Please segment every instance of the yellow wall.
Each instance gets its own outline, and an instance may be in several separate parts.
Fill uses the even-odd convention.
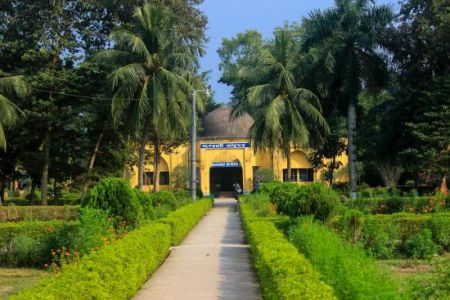
[[[262,151],[255,153],[252,148],[229,149],[201,149],[199,144],[209,143],[213,144],[230,143],[248,143],[249,141],[245,139],[200,139],[197,144],[197,166],[199,169],[200,188],[205,195],[209,195],[211,190],[210,185],[210,170],[213,162],[224,162],[239,161],[242,168],[243,180],[243,191],[246,193],[251,192],[253,188],[253,167],[258,166],[265,169],[273,169],[276,180],[282,181],[283,177],[283,169],[286,169],[287,161],[280,153],[273,153],[266,151]],[[169,175],[177,166],[189,167],[189,158],[190,152],[189,145],[183,145],[174,150],[172,153],[162,153],[160,171],[169,171]],[[308,158],[308,150],[292,148],[291,160],[292,162],[292,168],[312,168]],[[137,185],[137,167],[135,167],[133,176],[131,180],[132,187]],[[348,157],[344,153],[339,159],[345,167],[348,162]],[[145,172],[153,172],[153,165],[150,161],[145,167]],[[314,181],[321,181],[321,170],[314,173]],[[336,181],[347,181],[347,174],[336,179]],[[161,185],[161,189],[168,189],[171,187],[166,185]],[[145,186],[145,190],[151,190],[153,186]]]

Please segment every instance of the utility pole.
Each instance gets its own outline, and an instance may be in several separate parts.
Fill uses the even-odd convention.
[[[191,96],[192,100],[192,104],[191,127],[191,180],[190,184],[191,192],[191,196],[194,201],[196,200],[197,189],[196,170],[196,139],[197,141],[196,132],[196,90],[193,90]]]

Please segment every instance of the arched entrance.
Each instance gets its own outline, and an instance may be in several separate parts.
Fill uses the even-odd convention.
[[[210,192],[216,195],[227,192],[233,192],[233,184],[238,183],[242,189],[243,185],[243,171],[241,162],[238,158],[233,152],[229,150],[225,150],[218,153],[210,163],[209,170],[209,174]]]

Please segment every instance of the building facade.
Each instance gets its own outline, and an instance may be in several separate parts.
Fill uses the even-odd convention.
[[[275,180],[282,181],[287,181],[287,161],[280,153],[264,151],[255,152],[248,137],[249,130],[253,123],[253,119],[248,115],[244,115],[234,120],[230,119],[231,107],[221,107],[209,113],[204,119],[204,132],[197,140],[197,168],[198,188],[206,195],[215,194],[221,192],[232,191],[234,183],[239,183],[245,193],[251,192],[257,184],[257,172],[262,169],[270,169],[273,173]],[[161,175],[160,180],[161,189],[171,189],[171,175],[177,167],[187,170],[189,166],[190,148],[188,144],[177,148],[170,153],[163,153],[160,164]],[[291,148],[291,181],[302,184],[321,181],[321,170],[314,172],[308,157],[309,149],[299,149]],[[146,190],[151,190],[153,186],[153,164],[145,165],[144,181]],[[137,168],[131,180],[133,186],[137,185]],[[346,166],[348,162],[347,155],[337,158]],[[347,181],[347,176],[336,177],[336,181]]]

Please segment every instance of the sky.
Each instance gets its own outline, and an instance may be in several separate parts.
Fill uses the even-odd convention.
[[[310,11],[316,9],[323,9],[332,6],[334,0],[205,0],[200,9],[208,16],[208,22],[207,35],[209,39],[206,49],[207,53],[201,60],[201,71],[211,71],[210,78],[210,83],[215,96],[216,101],[222,103],[227,103],[231,97],[231,88],[218,82],[221,76],[221,72],[218,67],[220,60],[217,51],[220,47],[223,38],[231,38],[249,29],[255,29],[262,33],[265,38],[270,38],[274,28],[282,25],[288,22],[300,22],[303,17],[307,16]],[[398,7],[397,0],[377,0],[377,4],[386,3],[391,4],[394,8]]]

